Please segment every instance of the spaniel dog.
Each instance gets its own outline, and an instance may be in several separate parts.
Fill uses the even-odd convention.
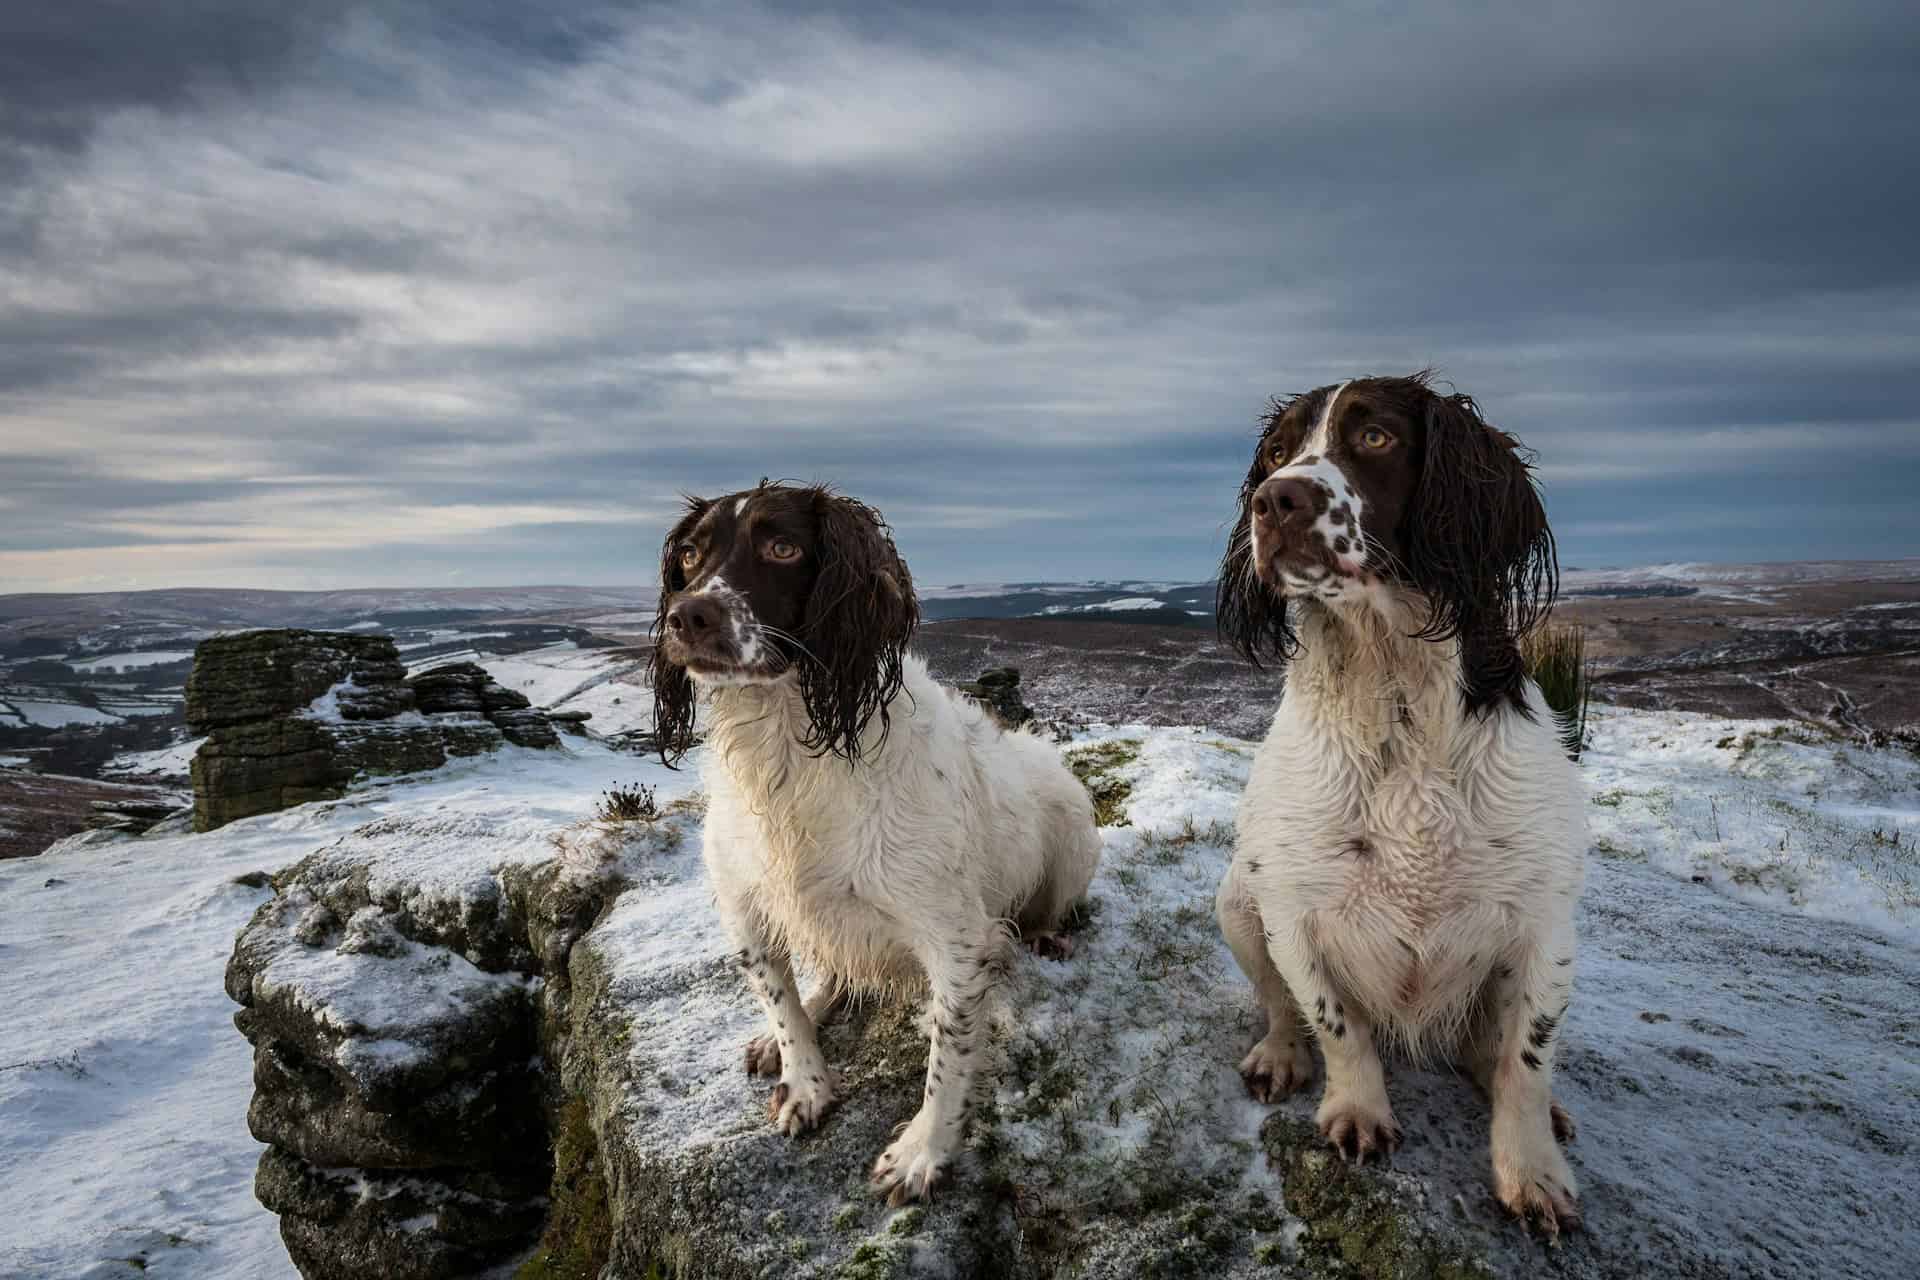
[[[1401,1140],[1378,1054],[1383,1041],[1419,1057],[1442,1054],[1466,1065],[1491,1098],[1493,1182],[1500,1202],[1553,1236],[1580,1223],[1575,1179],[1556,1141],[1571,1138],[1572,1122],[1551,1098],[1555,1035],[1568,1009],[1575,963],[1575,912],[1586,844],[1580,783],[1560,744],[1555,718],[1526,672],[1516,643],[1549,608],[1558,583],[1554,541],[1518,441],[1485,422],[1469,396],[1437,394],[1424,375],[1357,379],[1273,403],[1240,495],[1240,512],[1219,576],[1220,632],[1249,660],[1287,663],[1285,695],[1253,764],[1238,816],[1236,853],[1217,895],[1218,921],[1268,1017],[1267,1031],[1239,1067],[1254,1097],[1273,1102],[1311,1079],[1306,1032],[1318,1042],[1327,1070],[1317,1121],[1327,1140],[1356,1160],[1392,1150]]]
[[[895,1204],[929,1197],[958,1150],[983,1054],[984,1004],[1005,966],[1013,930],[1063,955],[1062,917],[1090,884],[1100,850],[1089,797],[1051,746],[1023,732],[1004,732],[977,707],[937,684],[906,647],[919,619],[912,581],[878,512],[825,488],[765,484],[717,499],[694,499],[665,541],[653,664],[656,729],[669,764],[689,748],[697,697],[707,733],[705,856],[720,913],[748,983],[765,1011],[767,1031],[745,1048],[748,1072],[779,1077],[768,1107],[774,1125],[790,1136],[812,1129],[836,1100],[837,1078],[823,1060],[815,1029],[852,992],[926,983],[931,1045],[922,1106],[872,1168],[872,1187]],[[803,1005],[792,968],[799,960],[821,981]]]

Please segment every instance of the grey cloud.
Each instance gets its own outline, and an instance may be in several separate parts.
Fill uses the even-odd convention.
[[[58,423],[65,479],[13,490],[8,550],[97,549],[170,509],[230,501],[258,513],[256,481],[285,481],[290,498],[350,489],[342,522],[385,504],[499,507],[493,531],[393,544],[363,572],[626,580],[629,538],[680,489],[731,489],[766,474],[832,479],[885,505],[910,550],[941,577],[1206,574],[1265,398],[1354,374],[1435,365],[1540,450],[1570,561],[1896,553],[1920,545],[1920,517],[1889,505],[1888,477],[1920,466],[1914,385],[1920,171],[1897,160],[1920,149],[1920,30],[1896,4],[1676,6],[1214,8],[1172,19],[1156,9],[1002,6],[959,20],[910,5],[512,5],[453,9],[404,3],[300,7],[297,19],[218,5],[140,7],[136,18],[18,18],[0,89],[24,177],[0,202],[0,283],[25,302],[0,313],[0,438],[9,459]],[[280,545],[233,551],[235,574],[329,571],[320,542],[309,560]],[[1756,513],[1818,499],[1835,518],[1786,524]],[[526,521],[528,507],[577,511],[577,519]],[[43,572],[16,557],[0,579]]]

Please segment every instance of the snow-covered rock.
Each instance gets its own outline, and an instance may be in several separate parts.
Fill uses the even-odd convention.
[[[1550,1252],[1503,1216],[1488,1189],[1485,1103],[1449,1069],[1392,1064],[1389,1086],[1408,1139],[1387,1169],[1348,1170],[1318,1145],[1311,1091],[1270,1109],[1248,1101],[1233,1068],[1261,1028],[1210,905],[1252,744],[1190,728],[1095,729],[1067,747],[1106,800],[1105,858],[1069,961],[1020,956],[992,1035],[1000,1069],[954,1181],[931,1207],[890,1211],[865,1190],[866,1168],[916,1102],[927,1047],[913,998],[858,1008],[821,1037],[846,1088],[820,1131],[791,1141],[765,1123],[766,1084],[741,1070],[741,1048],[760,1018],[732,969],[701,869],[696,778],[584,742],[564,752],[509,751],[205,834],[70,840],[27,864],[0,865],[0,960],[17,979],[0,1070],[0,1201],[0,1275],[83,1275],[133,1255],[154,1275],[285,1280],[292,1269],[235,1171],[253,1163],[287,1249],[311,1275],[458,1276],[518,1265],[546,1223],[533,1274],[628,1276],[1057,1276],[1901,1276],[1920,1245],[1920,1180],[1911,1145],[1920,1098],[1912,993],[1920,984],[1911,878],[1920,823],[1920,767],[1906,754],[1731,722],[1600,709],[1588,759],[1596,848],[1581,917],[1582,961],[1556,1088],[1581,1125],[1569,1156],[1581,1181],[1588,1229]],[[597,790],[636,781],[658,788],[658,816],[609,826],[590,819]],[[227,973],[253,1053],[218,1025],[221,944],[251,911]],[[1786,833],[1792,876],[1744,872],[1777,822]]]

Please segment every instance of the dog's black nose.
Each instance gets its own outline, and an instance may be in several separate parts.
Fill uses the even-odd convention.
[[[1312,518],[1315,508],[1314,489],[1310,482],[1303,478],[1274,476],[1261,484],[1251,499],[1252,512],[1257,521],[1277,527],[1295,523],[1304,523]]]
[[[683,639],[690,639],[717,628],[722,620],[722,611],[718,602],[709,596],[685,596],[670,606],[666,620],[667,630]]]

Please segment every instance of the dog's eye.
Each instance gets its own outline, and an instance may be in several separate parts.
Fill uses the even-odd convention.
[[[1370,449],[1383,449],[1394,443],[1394,437],[1389,433],[1377,427],[1369,427],[1361,434],[1361,441],[1364,446]]]
[[[791,562],[798,559],[801,553],[799,546],[788,539],[777,538],[766,544],[765,553],[769,559],[778,562]]]
[[[683,571],[691,571],[698,562],[699,556],[697,549],[690,545],[682,547],[678,553],[678,563]]]

